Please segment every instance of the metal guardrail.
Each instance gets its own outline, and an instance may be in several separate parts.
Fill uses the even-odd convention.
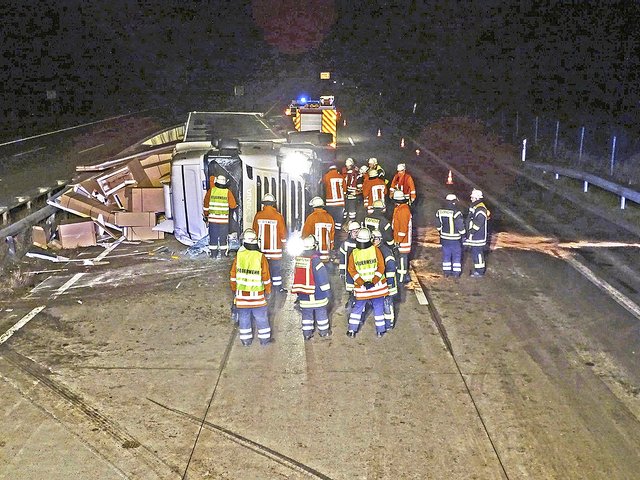
[[[620,196],[620,208],[625,210],[627,198],[637,204],[640,204],[640,192],[631,189],[607,180],[601,178],[594,175],[574,170],[549,164],[542,164],[526,162],[525,166],[542,170],[545,172],[550,172],[555,174],[556,179],[563,176],[583,181],[583,191],[587,193],[589,184],[595,185],[605,190]]]
[[[0,205],[0,227],[8,225],[17,220],[19,216],[23,216],[25,209],[29,211],[38,206],[46,205],[46,201],[66,188],[68,181],[58,180],[56,186],[41,187],[16,197],[14,202],[5,206]]]

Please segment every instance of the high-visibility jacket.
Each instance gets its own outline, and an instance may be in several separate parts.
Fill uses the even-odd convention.
[[[385,198],[387,194],[387,188],[386,184],[384,180],[380,178],[374,178],[370,179],[363,184],[363,193],[364,203],[365,207],[370,207],[375,200],[380,200],[385,204]]]
[[[462,213],[456,205],[450,203],[447,208],[441,208],[436,213],[436,227],[440,235],[440,238],[446,240],[459,240],[466,232]]]
[[[412,238],[412,217],[409,205],[403,203],[396,206],[393,213],[392,226],[394,238],[394,242],[398,245],[398,251],[402,254],[407,254],[411,252]]]
[[[347,171],[345,178],[345,192],[346,198],[353,199],[357,197],[361,193],[363,185],[363,177],[356,168]]]
[[[471,246],[485,246],[487,242],[487,223],[489,215],[488,209],[482,200],[478,200],[470,205],[468,216],[467,235],[464,244]]]
[[[258,236],[260,249],[269,260],[277,260],[282,258],[283,246],[286,242],[287,231],[284,218],[273,206],[265,205],[262,210],[255,214],[252,227]]]
[[[339,268],[340,273],[345,275],[345,285],[346,291],[350,292],[353,291],[354,285],[353,278],[347,270],[348,260],[353,250],[356,246],[355,240],[348,238],[343,241],[340,247]]]
[[[231,209],[234,209],[238,206],[235,198],[231,190],[214,186],[207,191],[204,198],[204,202],[203,206],[204,214],[207,218],[209,223],[229,224],[229,214]]]
[[[405,194],[405,198],[409,198],[411,202],[414,202],[416,198],[416,190],[415,186],[414,181],[411,175],[405,171],[397,172],[392,180],[389,191],[389,195],[392,197],[395,190],[401,190]]]
[[[348,264],[348,271],[354,279],[354,292],[356,300],[365,300],[387,296],[389,293],[385,275],[385,265],[384,258],[379,248],[373,245],[365,249],[355,248],[349,257]],[[364,286],[365,282],[370,282],[375,285],[368,290]]]
[[[299,296],[300,308],[314,308],[328,305],[328,298],[330,287],[328,271],[316,251],[309,251],[302,255],[295,258],[294,269],[294,278],[291,291]]]
[[[271,293],[271,281],[268,262],[264,254],[258,250],[248,249],[243,246],[238,251],[237,255],[233,262],[230,273],[230,282],[231,288],[235,293],[235,303],[238,308],[251,308],[265,306],[267,305],[265,294]]]
[[[331,168],[322,178],[321,182],[323,186],[325,194],[325,200],[326,206],[345,206],[345,177],[339,173],[336,168]]]
[[[391,247],[394,243],[394,237],[391,224],[384,213],[381,210],[375,209],[371,213],[367,213],[364,219],[363,223],[365,227],[372,231],[378,229],[382,234],[384,242]]]
[[[385,263],[385,275],[387,282],[389,290],[389,295],[394,295],[398,293],[397,282],[396,278],[397,266],[396,260],[392,250],[390,247],[382,243],[378,247],[383,255]]]
[[[321,208],[314,208],[314,211],[310,213],[305,222],[302,232],[302,237],[305,238],[310,235],[314,235],[319,243],[318,249],[320,253],[321,260],[325,261],[329,261],[329,251],[334,248],[335,227],[335,223],[331,215],[325,210]]]

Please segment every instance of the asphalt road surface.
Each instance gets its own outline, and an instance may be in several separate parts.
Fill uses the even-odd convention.
[[[363,105],[351,98],[342,111],[349,126],[341,128],[339,158],[354,157],[358,162],[375,155],[389,172],[402,160],[416,179],[420,200],[414,208],[416,235],[413,266],[418,292],[408,291],[399,311],[398,327],[383,338],[376,338],[370,315],[357,339],[346,338],[345,298],[337,274],[333,273],[332,337],[304,342],[291,294],[274,297],[270,308],[275,344],[242,348],[230,318],[229,261],[188,256],[172,237],[152,243],[121,244],[102,257],[102,265],[26,263],[23,270],[52,270],[33,275],[33,286],[0,298],[0,335],[31,314],[33,318],[0,345],[0,407],[5,417],[0,426],[0,478],[68,479],[165,478],[265,479],[282,478],[363,479],[635,479],[640,471],[640,379],[638,375],[640,321],[634,313],[639,267],[634,249],[565,249],[559,242],[586,240],[637,242],[637,238],[610,221],[615,209],[594,213],[558,194],[549,194],[521,174],[514,151],[465,122],[444,121],[426,128],[414,141],[422,148],[419,157],[412,148],[399,149],[401,131],[372,117]],[[503,244],[489,253],[486,278],[442,278],[438,245],[430,241],[435,211],[451,187],[465,200],[471,188],[461,176],[445,186],[448,164],[487,193],[494,234],[502,234]],[[70,252],[74,259],[95,258],[105,251],[99,247]],[[552,239],[549,247],[535,249],[540,236]],[[418,301],[421,292],[431,301],[428,306]]]

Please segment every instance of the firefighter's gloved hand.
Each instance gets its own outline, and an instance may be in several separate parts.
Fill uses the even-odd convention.
[[[364,282],[364,287],[368,290],[374,287],[374,283],[369,281],[370,282]]]
[[[206,215],[203,215],[202,218],[205,223],[208,223],[208,219]]]

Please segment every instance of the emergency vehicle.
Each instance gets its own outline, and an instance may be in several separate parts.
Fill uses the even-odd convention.
[[[294,126],[297,131],[317,131],[332,134],[332,141],[331,145],[335,147],[337,143],[337,126],[339,115],[334,102],[334,96],[321,96],[319,100],[310,101],[298,108],[296,113],[293,117]]]

